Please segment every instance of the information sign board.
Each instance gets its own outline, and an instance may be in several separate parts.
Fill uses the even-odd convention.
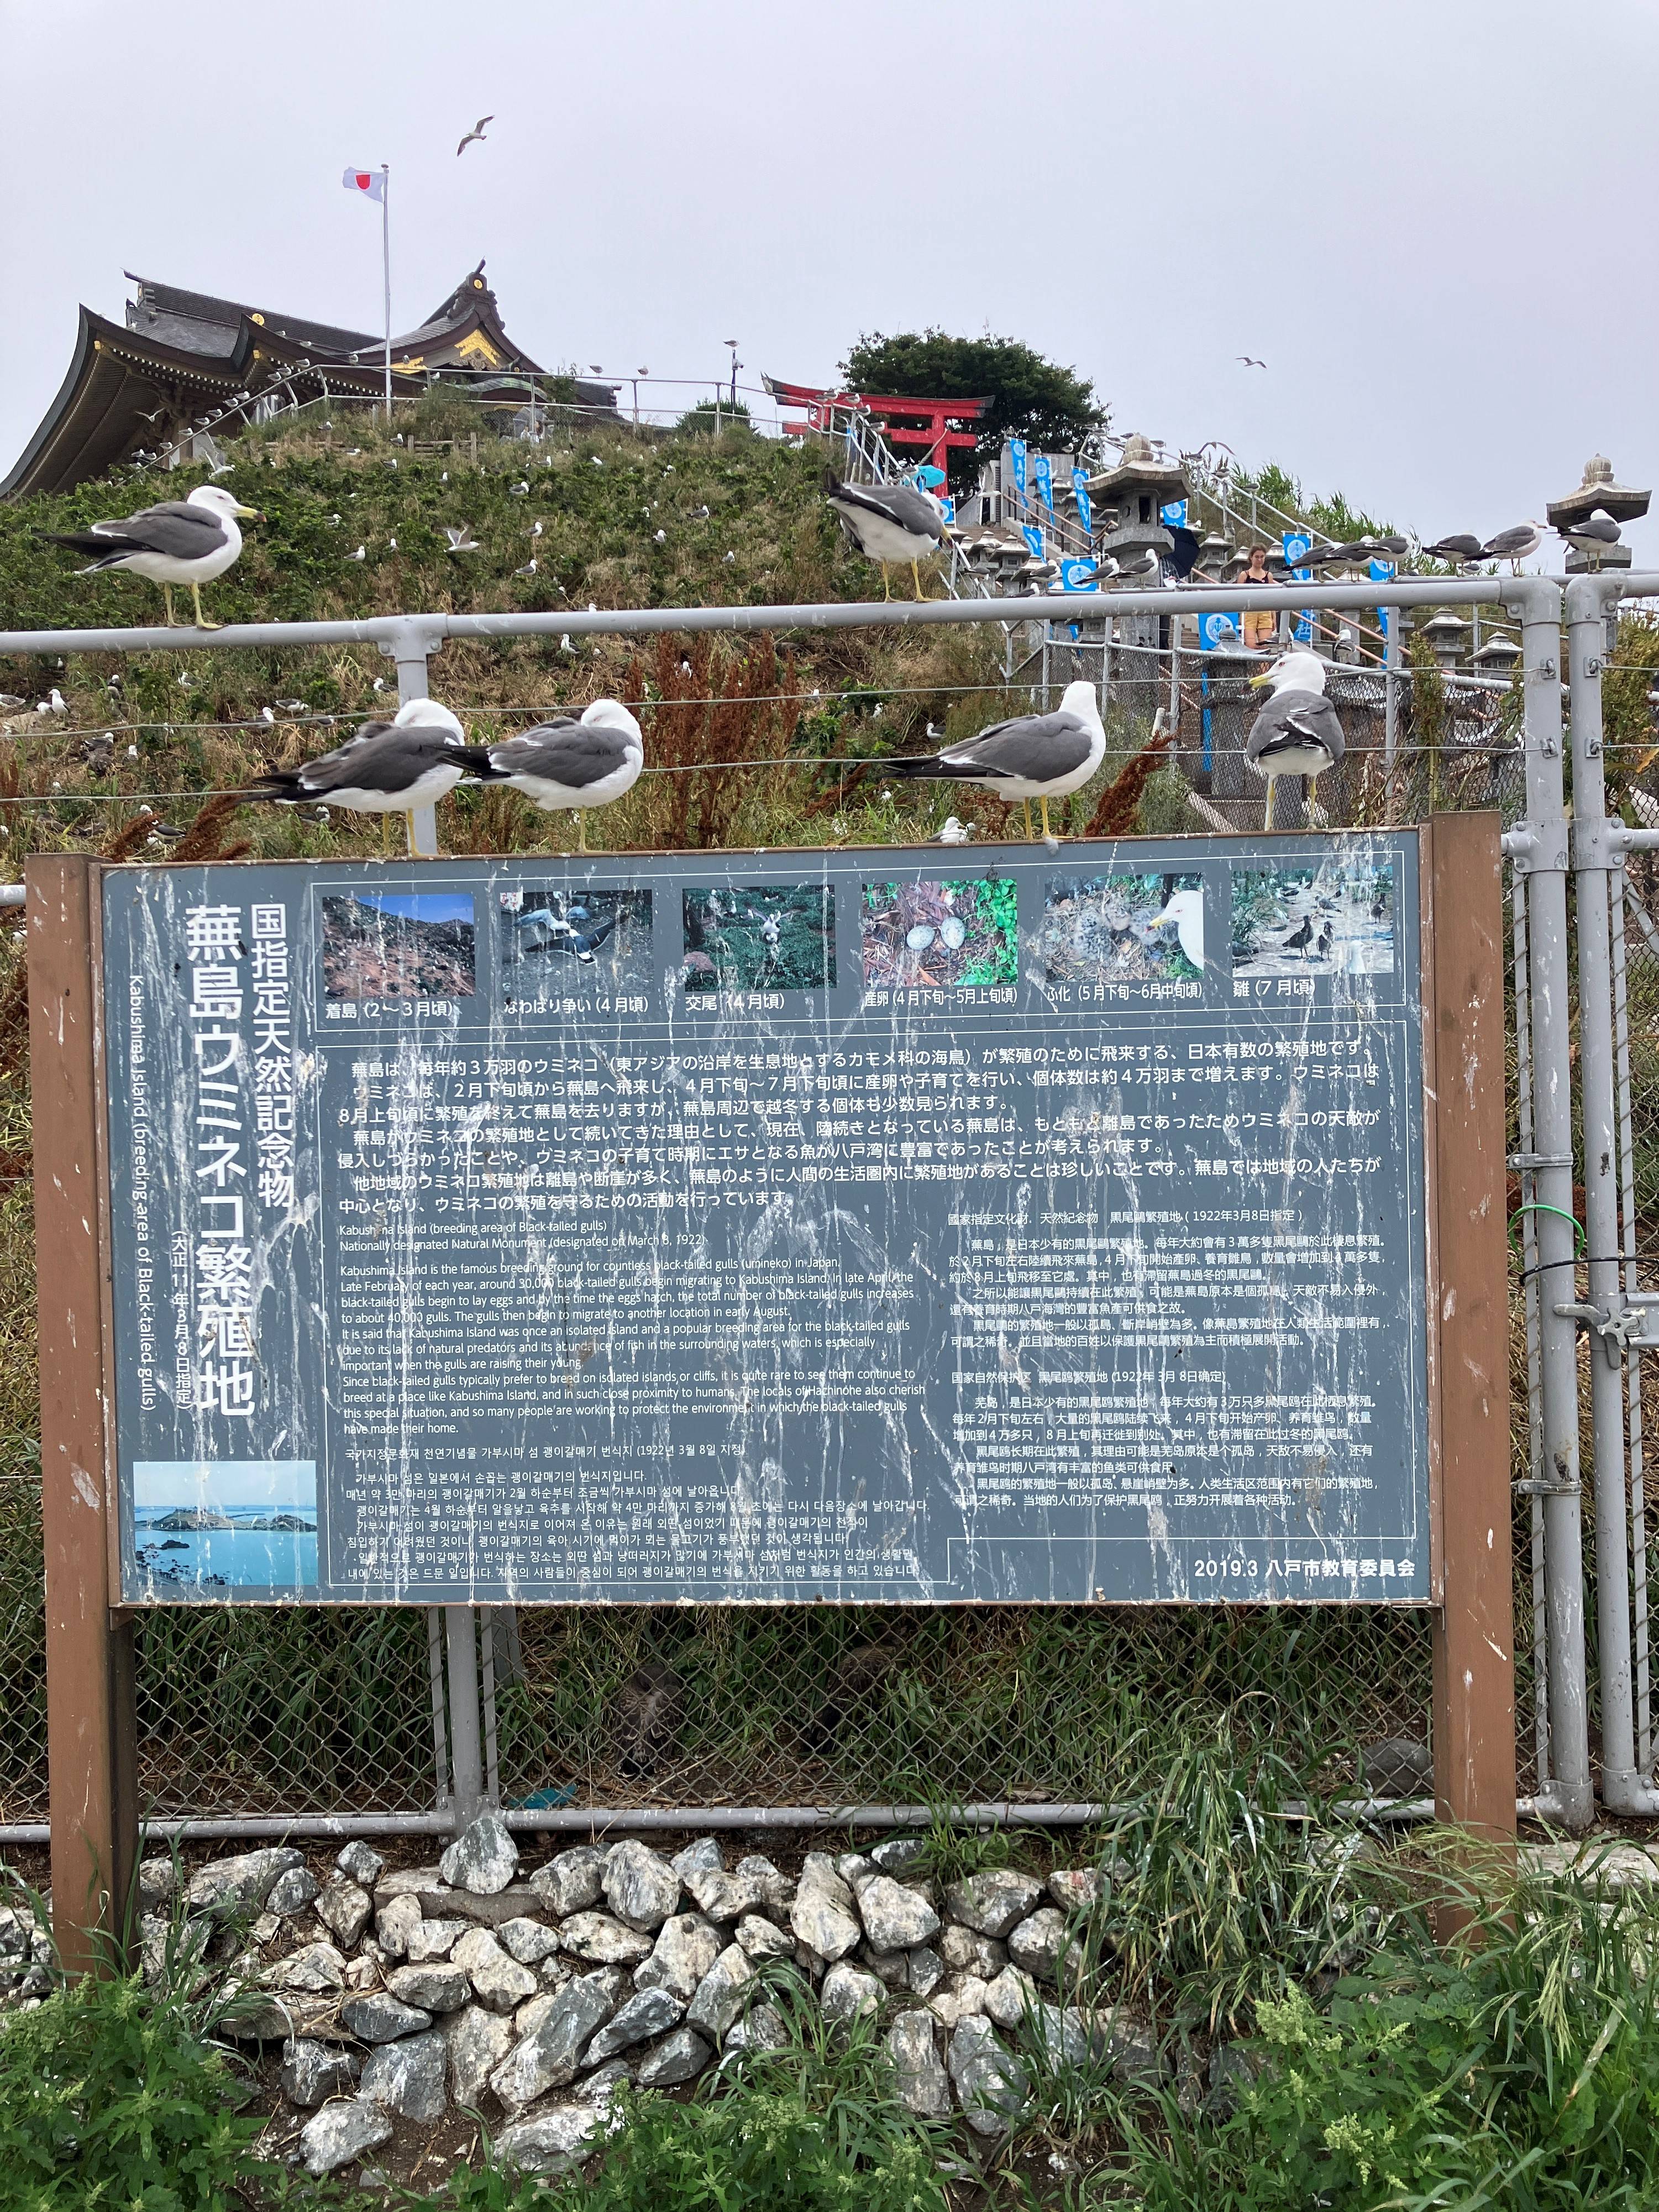
[[[713,1600],[1428,1601],[1431,1585],[1421,948],[1415,831],[1029,846],[108,868],[100,876],[121,1599],[125,1602]]]

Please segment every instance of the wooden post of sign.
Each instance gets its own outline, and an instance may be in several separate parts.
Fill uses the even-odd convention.
[[[1437,1815],[1503,1853],[1513,1854],[1516,1815],[1509,1380],[1510,1327],[1506,1243],[1504,964],[1499,817],[1488,813],[1436,816],[1424,833],[1425,1126],[1431,1228],[1431,1389],[1440,1601],[1433,1638],[1433,1750]]]
[[[64,1968],[76,1975],[115,1962],[137,1848],[132,1626],[112,1620],[112,1429],[102,1103],[101,1012],[95,958],[97,874],[84,857],[44,854],[26,863],[38,1288],[51,1851],[54,1933]]]

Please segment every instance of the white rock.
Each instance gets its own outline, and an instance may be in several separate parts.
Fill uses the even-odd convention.
[[[1009,1868],[981,1871],[951,1886],[946,1893],[947,1910],[955,1919],[982,1936],[999,1940],[1033,1911],[1042,1893],[1043,1885],[1033,1877]]]
[[[322,1994],[340,1990],[345,1986],[345,1963],[339,1951],[328,1942],[318,1942],[306,1946],[264,1969],[259,1978],[266,1987],[307,1994]]]
[[[872,1860],[863,1853],[849,1852],[839,1856],[835,1861],[835,1869],[840,1879],[846,1882],[856,1896],[865,1882],[874,1877],[880,1871]]]
[[[830,1966],[820,1990],[820,2005],[826,2019],[848,2021],[861,2012],[878,2010],[884,1994],[884,1986],[879,1978],[842,1960]]]
[[[538,2174],[556,2174],[566,2172],[589,2155],[595,2138],[608,2130],[609,2123],[604,2106],[586,2105],[556,2107],[535,2118],[509,2125],[495,2139],[494,2150],[499,2163],[511,2171]]]
[[[274,1941],[282,1931],[282,1916],[266,1909],[256,1917],[248,1930],[248,1942],[255,1949],[261,1949]]]
[[[301,1866],[290,1869],[278,1876],[268,1893],[265,1901],[266,1911],[285,1917],[297,1917],[320,1894],[320,1885],[307,1868]]]
[[[485,2008],[471,2004],[452,2016],[445,2024],[450,2092],[457,2105],[475,2106],[494,2069],[504,2060],[514,2042],[514,2023]]]
[[[1103,1878],[1100,1870],[1094,1869],[1055,1869],[1048,1877],[1048,1890],[1054,1905],[1063,1912],[1070,1914],[1085,1911],[1099,1903],[1103,1894]]]
[[[364,1887],[372,1890],[384,1869],[385,1861],[362,1839],[354,1839],[347,1843],[336,1857],[335,1865],[340,1873]]]
[[[316,1914],[343,1949],[353,1949],[368,1925],[373,1908],[368,1893],[351,1879],[342,1875],[324,1887],[315,1900]]]
[[[808,1854],[789,1917],[790,1924],[798,1939],[825,1960],[833,1961],[854,1948],[864,1932],[854,1913],[851,1890],[836,1875],[827,1854]]]
[[[442,1875],[436,1866],[402,1869],[383,1875],[374,1887],[377,1911],[395,1899],[438,1890],[444,1886]]]
[[[375,1992],[350,1996],[340,2006],[340,2019],[347,2031],[362,2041],[378,2045],[431,2028],[433,2017],[423,2008],[412,2008],[384,1993]]]
[[[490,2076],[490,2084],[505,2106],[516,2109],[529,2104],[550,2088],[563,2087],[574,2079],[587,2042],[617,2008],[623,1984],[623,1977],[613,1970],[603,1970],[575,1980],[556,1997],[551,2010],[534,2032],[518,2045]]]
[[[166,1906],[173,1897],[179,1875],[179,1869],[172,1856],[155,1856],[140,1862],[137,1875],[140,1913],[154,1912]],[[316,1893],[313,1882],[312,1894]]]
[[[919,1893],[873,1869],[856,1890],[857,1910],[872,1945],[883,1952],[907,1950],[930,1942],[941,1926],[938,1914]]]
[[[578,2100],[606,2108],[619,2089],[632,2083],[635,2075],[631,2063],[626,2059],[617,2058],[608,2061],[579,2079],[574,2086],[574,2096]]]
[[[513,1959],[495,1940],[494,1934],[485,1928],[472,1928],[457,1940],[450,1954],[453,1965],[465,1972],[481,2002],[497,2012],[508,2012],[538,1990],[536,1974]]]
[[[696,1840],[672,1856],[669,1863],[687,1885],[694,1873],[724,1870],[723,1851],[716,1838],[708,1836]]]
[[[740,1920],[734,1932],[736,1942],[753,1959],[793,1956],[794,1939],[770,1921],[754,1913]]]
[[[769,1911],[787,1912],[794,1897],[796,1886],[768,1858],[760,1855],[750,1855],[739,1860],[734,1872],[736,1877],[754,1881],[758,1887],[762,1905]]]
[[[459,1939],[472,1929],[475,1923],[466,1920],[446,1917],[419,1920],[408,1935],[404,1953],[410,1964],[421,1964],[448,1959]],[[401,1903],[413,1903],[406,1899]]]
[[[981,2134],[993,2138],[1007,2133],[1012,2118],[1024,2104],[1028,2086],[1024,2069],[1000,2044],[992,2023],[981,2016],[964,2018],[956,2028],[950,2045],[949,2071],[969,2125]]]
[[[589,2062],[600,2063],[676,2027],[685,2012],[685,2002],[664,1988],[647,1988],[628,1999],[594,2037],[586,2053]]]
[[[595,1911],[576,1913],[563,1921],[561,1929],[561,1948],[573,1957],[591,1963],[633,1966],[649,1955],[653,1947],[652,1936],[625,1925],[610,1915]]]
[[[688,2081],[705,2069],[714,2057],[711,2045],[693,2029],[681,2027],[670,2036],[641,2062],[638,2078],[641,2087],[667,2087]]]
[[[332,2098],[350,2094],[361,2068],[355,2055],[315,2040],[301,2039],[289,2041],[284,2049],[280,2076],[282,2091],[292,2104],[310,2109]]]
[[[869,1856],[881,1871],[896,1877],[914,1868],[924,1858],[927,1847],[926,1839],[914,1837],[893,1837],[873,1846]]]
[[[388,1957],[399,1957],[404,1955],[410,1936],[422,1926],[422,1908],[414,1896],[397,1896],[378,1908],[375,1923],[377,1941]]]
[[[429,2123],[441,2118],[447,2106],[445,2087],[447,2046],[442,2033],[428,2032],[377,2047],[363,2063],[360,2093],[385,2108],[413,2120]]]
[[[607,1853],[604,1849],[588,1844],[568,1848],[530,1876],[530,1887],[546,1900],[549,1910],[558,1918],[585,1911],[597,1904],[602,1891],[602,1877]]]
[[[674,1915],[662,1924],[652,1954],[635,1968],[635,1979],[636,1989],[660,1988],[688,2002],[725,1948],[721,1936],[711,1923],[697,1914]]]
[[[262,1850],[211,1862],[191,1875],[185,1887],[185,1907],[191,1911],[222,1918],[242,1910],[263,1908],[281,1875],[304,1866],[302,1853],[287,1846]]]
[[[971,1972],[988,1980],[1001,1971],[1009,1960],[1006,1945],[956,1924],[947,1923],[941,1930],[935,1946],[945,1966],[954,1972]]]
[[[738,2016],[755,1975],[747,1954],[735,1943],[722,1952],[700,1983],[686,2010],[685,2022],[719,2045]]]
[[[860,1962],[889,1990],[908,1990],[908,1958],[905,1951],[879,1952],[866,1942],[855,1954]]]
[[[927,2118],[944,2118],[950,2111],[950,2081],[935,2047],[933,2016],[926,2011],[914,2010],[899,2014],[889,2030],[884,2041],[894,2067],[895,2084],[902,2101],[914,2112]]]
[[[458,1964],[441,1960],[422,1965],[408,1965],[393,1969],[386,1977],[386,1986],[392,1995],[402,2002],[440,2014],[459,2010],[470,2002],[473,1992],[467,1972]]]
[[[963,2020],[983,2014],[988,1984],[981,1978],[969,1974],[951,1976],[946,1987],[940,1990],[927,2001],[929,2008],[947,2028],[954,2028]]]
[[[939,1953],[930,1947],[919,1947],[907,1954],[908,1985],[915,1994],[925,1997],[932,1995],[944,1980],[945,1969]]]
[[[789,2037],[785,2022],[775,2007],[763,2001],[753,2004],[744,2014],[736,2021],[725,2037],[726,2050],[745,2050],[752,2052],[783,2050],[788,2047]]]
[[[534,1967],[558,1952],[561,1940],[556,1929],[522,1916],[501,1923],[495,1930],[497,1938],[520,1964]]]
[[[1014,1965],[1041,1978],[1051,1981],[1055,1979],[1061,1954],[1076,1948],[1068,1940],[1066,1916],[1053,1905],[1042,1908],[1011,1929],[1006,1939],[1010,1958]]]
[[[766,1884],[755,1874],[728,1873],[719,1869],[696,1869],[684,1881],[699,1910],[712,1922],[725,1923],[752,1912],[766,1901]]]
[[[441,1856],[440,1869],[443,1881],[473,1895],[494,1895],[510,1886],[519,1865],[518,1847],[499,1814],[486,1812],[475,1820]]]
[[[1579,1844],[1522,1844],[1518,1854],[1522,1869],[1545,1879],[1570,1879],[1591,1887],[1609,1890],[1646,1887],[1659,1881],[1659,1856],[1651,1850],[1637,1845],[1613,1843],[1605,1838],[1591,1838]]]
[[[682,1886],[680,1875],[663,1856],[643,1844],[630,1838],[617,1843],[607,1856],[603,1878],[603,1891],[615,1917],[631,1928],[654,1932],[677,1910]]]
[[[983,1999],[983,2012],[1000,2027],[1010,2029],[1018,2027],[1030,2008],[1033,2008],[1041,2002],[1036,1985],[1030,1974],[1018,1966],[1010,1965],[987,1984]]]
[[[315,2179],[354,2161],[387,2141],[393,2132],[392,2123],[376,2103],[366,2098],[358,2097],[325,2105],[303,2128],[297,2148],[307,2172]]]

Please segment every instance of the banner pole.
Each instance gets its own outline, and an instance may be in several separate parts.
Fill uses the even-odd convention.
[[[392,319],[389,251],[389,164],[381,164],[382,185],[383,273],[385,350],[385,393],[387,423],[390,430],[392,415]]]

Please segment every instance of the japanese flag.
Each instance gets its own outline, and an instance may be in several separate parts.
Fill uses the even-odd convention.
[[[343,172],[342,180],[344,188],[363,194],[370,200],[379,202],[384,199],[386,179],[383,172],[348,167]]]

